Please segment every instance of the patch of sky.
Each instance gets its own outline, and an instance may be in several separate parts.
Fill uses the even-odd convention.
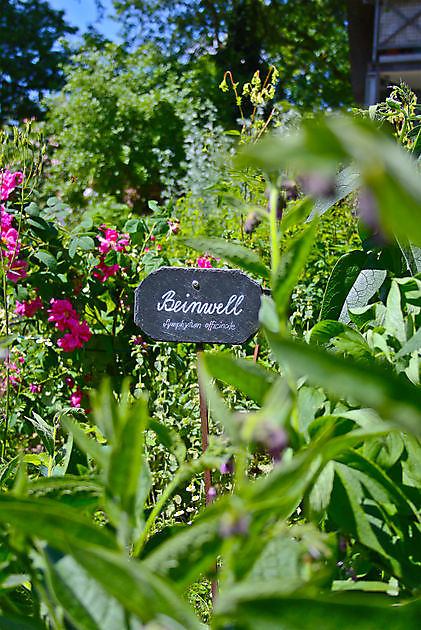
[[[90,26],[94,27],[98,32],[112,41],[120,43],[124,40],[118,35],[121,26],[112,18],[115,14],[112,4],[112,0],[101,0],[103,11],[99,10],[97,4],[96,0],[48,0],[48,4],[54,9],[64,11],[65,20],[71,25],[77,27],[79,30],[75,37],[80,37],[82,34],[87,32]]]

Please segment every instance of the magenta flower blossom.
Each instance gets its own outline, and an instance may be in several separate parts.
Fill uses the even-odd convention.
[[[98,270],[93,272],[93,276],[97,278],[102,282],[104,282],[110,277],[111,277],[117,273],[120,265],[116,264],[109,266],[104,262],[104,257],[101,257],[99,265],[94,266]]]
[[[7,232],[12,226],[12,222],[13,218],[12,215],[8,214],[5,209],[5,208],[2,204],[1,207],[1,232],[3,237],[3,233]]]
[[[62,331],[69,327],[69,321],[73,320],[77,321],[77,314],[69,300],[65,299],[59,300],[52,298],[50,301],[52,308],[47,310],[50,315],[47,320],[55,323],[55,327]]]
[[[212,265],[210,259],[206,256],[201,257],[197,258],[197,266],[201,268],[212,268]]]
[[[77,348],[82,348],[84,343],[88,342],[92,334],[86,322],[84,321],[80,322],[76,320],[69,319],[68,322],[68,326],[71,330],[64,337],[57,340],[57,344],[66,352],[72,351]]]
[[[6,248],[5,256],[10,260],[17,256],[19,253],[21,245],[18,239],[18,232],[13,228],[8,228],[7,232],[2,230],[2,234],[1,236],[2,242]]]
[[[65,378],[65,381],[69,388],[72,389],[75,383],[74,379],[70,376],[69,376]]]
[[[100,235],[97,237],[100,242],[100,246],[99,249],[101,253],[105,255],[112,249],[116,251],[121,251],[125,252],[127,250],[125,249],[129,244],[129,234],[119,234],[116,230],[111,228],[107,228],[104,224],[100,229],[104,232],[104,236]]]
[[[7,169],[0,172],[1,194],[1,200],[7,200],[16,187],[22,183],[23,178],[23,174],[19,171],[12,173]]]
[[[72,393],[70,397],[70,405],[73,407],[79,408],[81,407],[82,397],[82,392],[79,388],[77,391]]]
[[[23,260],[13,260],[11,265],[6,275],[7,279],[8,279],[15,283],[21,278],[25,278],[27,275],[26,269],[28,265],[27,261]]]
[[[31,317],[40,309],[44,308],[43,304],[39,297],[33,300],[29,301],[24,301],[22,302],[16,301],[16,307],[14,312],[19,315]]]
[[[30,392],[36,394],[40,393],[42,389],[42,385],[40,384],[31,384],[29,387]]]

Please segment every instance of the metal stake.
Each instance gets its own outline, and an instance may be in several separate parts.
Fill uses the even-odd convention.
[[[208,444],[209,427],[208,418],[208,411],[205,397],[203,391],[200,378],[200,361],[199,363],[200,354],[204,349],[204,343],[197,343],[196,346],[198,364],[198,370],[199,396],[200,404],[201,426],[202,447],[203,453],[207,450]],[[206,469],[204,472],[205,494],[206,505],[208,505],[212,500],[209,494],[212,482],[210,469]]]
[[[204,350],[204,344],[200,342],[196,344],[197,360],[198,376],[201,424],[202,447],[203,453],[207,450],[208,444],[209,427],[208,416],[208,411],[206,401],[202,387],[200,377],[200,355]],[[209,491],[212,484],[211,469],[205,469],[204,472],[205,498],[206,505],[209,505],[212,501]],[[218,589],[218,584],[216,580],[211,580],[211,596],[212,604],[214,605]],[[216,565],[214,569],[216,573]]]

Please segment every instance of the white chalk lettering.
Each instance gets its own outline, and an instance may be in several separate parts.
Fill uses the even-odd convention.
[[[238,316],[244,311],[240,306],[243,302],[245,297],[244,294],[232,294],[228,299],[226,303],[220,302],[183,301],[175,299],[176,293],[172,289],[165,292],[161,297],[161,301],[157,303],[156,307],[157,311],[161,311],[177,313],[181,311],[185,314],[191,313],[201,315],[211,315],[215,314],[222,315],[229,315]]]

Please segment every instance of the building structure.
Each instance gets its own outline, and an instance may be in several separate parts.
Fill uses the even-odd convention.
[[[421,0],[368,0],[374,7],[374,27],[371,59],[369,60],[366,78],[365,103],[367,106],[383,100],[388,90],[388,86],[405,81],[412,90],[420,96],[421,92]]]

